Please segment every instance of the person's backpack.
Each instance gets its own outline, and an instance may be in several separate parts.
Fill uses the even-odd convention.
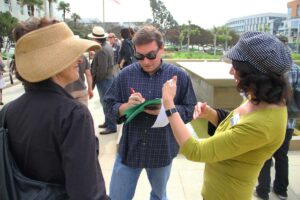
[[[295,70],[295,74],[296,78],[293,77],[293,82],[291,83],[292,91],[292,96],[290,101],[288,104],[288,117],[291,118],[296,118],[300,117],[300,69],[297,65],[293,64],[292,70]]]
[[[8,137],[8,130],[4,127],[5,121],[5,115],[9,104],[6,104],[0,112],[0,175],[0,200],[64,200],[69,199],[64,187],[60,185],[56,184],[33,180],[23,175],[18,168],[13,158],[9,148]]]

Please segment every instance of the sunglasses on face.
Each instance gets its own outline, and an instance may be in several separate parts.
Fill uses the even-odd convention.
[[[152,60],[156,59],[157,54],[160,48],[156,48],[158,49],[155,51],[150,52],[144,55],[145,54],[141,54],[137,52],[136,51],[135,55],[134,55],[137,60],[144,60],[145,57],[150,60]]]

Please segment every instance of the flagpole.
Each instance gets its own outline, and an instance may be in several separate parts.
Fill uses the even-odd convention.
[[[105,31],[105,0],[103,0],[103,27]]]

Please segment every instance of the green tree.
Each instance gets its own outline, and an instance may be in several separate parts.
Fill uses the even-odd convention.
[[[201,45],[205,45],[214,43],[213,42],[213,36],[211,32],[211,31],[204,29],[200,27],[199,28],[200,32],[199,43]]]
[[[49,6],[49,16],[52,17],[53,17],[53,3],[56,3],[58,1],[56,0],[48,0]],[[45,7],[45,9],[46,9],[46,8]]]
[[[223,26],[219,28],[219,34],[218,38],[222,41],[224,41],[224,50],[227,51],[228,45],[228,41],[232,40],[232,36],[230,34],[230,30],[227,26]]]
[[[171,28],[167,30],[166,31],[164,38],[167,41],[173,44],[174,45],[178,45],[181,43],[179,42],[180,28],[178,27],[174,27],[172,28]]]
[[[221,31],[221,28],[219,27],[215,27],[215,25],[211,31],[213,35],[214,40],[213,38],[214,48],[214,55],[216,55],[217,41],[219,35]]]
[[[193,48],[193,45],[199,45],[201,40],[201,30],[199,26],[192,24],[190,26],[190,46],[191,44]]]
[[[22,5],[21,6],[27,5],[28,11],[28,15],[30,16],[34,16],[35,12],[35,6],[36,6],[41,9],[43,8],[43,0],[21,0],[18,2]]]
[[[77,21],[81,19],[81,18],[78,14],[74,13],[71,15],[71,18],[74,23],[74,28],[78,27],[77,26]]]
[[[178,25],[177,21],[173,18],[172,14],[168,11],[166,7],[161,0],[150,0],[150,5],[152,9],[153,21],[153,25],[159,29],[163,34],[166,33],[167,30],[173,27],[179,26]]]
[[[8,12],[0,12],[0,28],[1,26],[0,33],[0,40],[3,41],[4,41],[4,38],[7,37],[11,39],[11,33],[13,29],[17,24],[18,23],[18,19],[12,16],[10,12],[6,11]],[[1,50],[3,44],[1,42],[0,47]]]
[[[240,37],[241,36],[234,31],[235,30],[230,30],[229,33],[230,37],[231,35],[231,39],[232,40],[228,41],[228,45],[230,46],[234,46],[238,41]]]
[[[181,33],[180,31],[179,39],[178,37],[180,45],[180,49],[182,49],[183,43],[183,41],[185,37],[184,34],[186,34],[182,31]]]
[[[62,14],[63,17],[64,22],[65,20],[66,13],[70,12],[70,4],[63,1],[61,1],[60,0],[59,5],[57,9],[60,11],[61,9],[63,12],[63,16]]]
[[[266,33],[270,32],[270,24],[265,24],[264,28],[264,32],[268,32]]]

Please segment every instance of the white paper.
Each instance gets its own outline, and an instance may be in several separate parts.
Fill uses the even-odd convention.
[[[164,108],[163,104],[161,104],[161,108],[159,114],[156,119],[155,123],[152,126],[152,128],[159,128],[164,127],[169,124],[169,121],[167,116],[165,112],[165,108]]]

